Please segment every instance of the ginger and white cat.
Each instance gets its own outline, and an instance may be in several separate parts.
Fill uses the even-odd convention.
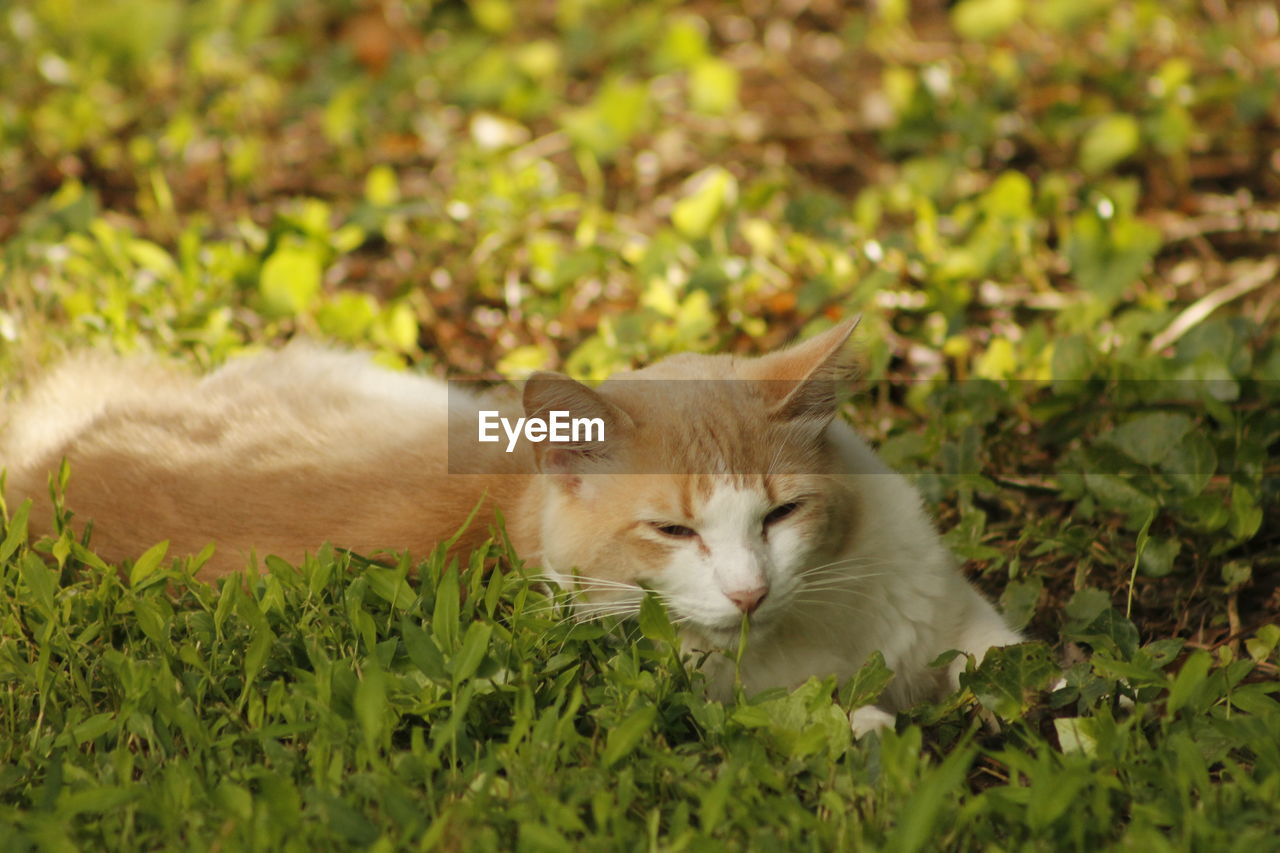
[[[93,548],[107,560],[131,559],[159,540],[170,540],[170,554],[195,554],[211,541],[218,544],[201,575],[213,577],[240,570],[252,553],[296,561],[325,541],[363,553],[402,548],[421,555],[454,533],[478,505],[481,510],[456,547],[465,549],[484,540],[497,510],[519,554],[567,588],[582,590],[580,614],[635,613],[647,589],[661,596],[692,648],[735,648],[744,614],[750,621],[749,641],[738,670],[747,691],[798,685],[811,676],[848,678],[878,649],[896,674],[881,702],[891,712],[954,688],[962,657],[943,674],[928,664],[950,648],[974,654],[1021,639],[959,573],[907,480],[888,469],[837,414],[833,385],[849,373],[842,351],[854,324],[847,323],[789,349],[754,359],[683,354],[590,388],[554,374],[537,374],[525,384],[523,400],[473,397],[434,380],[386,371],[361,356],[303,345],[237,360],[201,379],[149,362],[87,354],[71,359],[47,376],[12,414],[0,450],[0,464],[8,467],[8,503],[33,498],[32,528],[49,523],[47,478],[65,456],[72,471],[65,502],[77,521],[93,519]],[[534,417],[562,408],[603,420],[606,440],[597,444],[520,444],[515,453],[476,440],[474,414],[484,409]],[[709,680],[718,696],[731,690],[734,668],[724,655],[709,658]],[[865,730],[893,719],[879,709],[863,709],[853,727]]]

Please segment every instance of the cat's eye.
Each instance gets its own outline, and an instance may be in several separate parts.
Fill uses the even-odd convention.
[[[695,530],[686,526],[677,524],[655,523],[651,524],[659,533],[672,538],[686,538],[695,537],[697,534]]]
[[[763,523],[767,527],[786,518],[794,513],[801,505],[799,501],[792,501],[778,506],[772,509],[764,518]]]

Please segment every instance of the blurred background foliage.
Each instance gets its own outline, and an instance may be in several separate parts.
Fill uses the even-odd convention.
[[[19,382],[61,350],[87,343],[168,351],[203,365],[299,333],[374,349],[385,363],[453,375],[519,375],[545,367],[592,379],[679,350],[758,352],[855,312],[871,392],[853,414],[898,468],[920,472],[927,495],[963,520],[952,542],[965,556],[1019,573],[1007,547],[1025,507],[1036,506],[1036,538],[1113,518],[1123,533],[1113,549],[1082,533],[1064,551],[1075,587],[1098,560],[1124,582],[1139,528],[1154,524],[1144,573],[1218,571],[1192,556],[1223,556],[1256,538],[1275,502],[1276,303],[1280,298],[1280,31],[1275,4],[1088,0],[837,3],[824,0],[728,3],[526,2],[40,0],[7,6],[0,24],[0,341],[0,373]],[[1257,613],[1276,612],[1274,533],[1266,534]],[[1152,604],[1167,614],[1168,598],[1151,588]]]
[[[1190,790],[1229,763],[1243,822],[1276,786],[1249,775],[1278,713],[1265,683],[1229,704],[1240,683],[1275,681],[1280,567],[1277,485],[1280,265],[1280,12],[1262,0],[958,0],[658,2],[511,0],[27,0],[0,4],[0,376],[8,402],[41,365],[86,344],[158,351],[202,367],[301,334],[368,349],[389,366],[448,375],[519,376],[544,367],[591,379],[680,350],[758,353],[858,312],[867,388],[848,413],[894,466],[913,475],[948,530],[948,542],[1012,617],[1070,662],[1091,649],[1094,663],[1074,665],[1045,725],[1074,777],[1037,746],[956,758],[977,789],[1002,772],[1058,791],[1040,806],[1010,784],[969,808],[1031,808],[1030,828],[1052,839],[1073,794],[1096,782],[1098,825],[1071,824],[1079,845],[1102,843],[1123,824],[1154,845],[1151,828],[1193,819]],[[920,773],[918,729],[865,759],[867,810],[896,796],[937,816],[948,781],[906,800]],[[1043,656],[970,683],[991,711],[1018,718],[1047,670]],[[1101,754],[1149,773],[1131,791],[1181,785],[1156,805],[1112,815],[1116,794],[1084,767]],[[1157,746],[1178,720],[1172,771],[1149,751],[1141,711],[1117,730],[1107,700],[1123,683],[1138,701],[1164,701]],[[812,689],[742,718],[753,732],[831,710]],[[1183,842],[1257,838],[1230,822],[1183,831]],[[632,749],[655,717],[642,707],[610,756]],[[704,827],[719,819],[729,789],[718,781],[705,792]],[[868,822],[860,830],[916,850],[924,839]],[[341,801],[324,801],[353,840],[369,834]],[[250,809],[247,790],[231,785],[228,809]],[[828,809],[818,769],[810,811]],[[20,532],[5,536],[5,558],[17,553]],[[946,708],[918,712],[924,724],[945,718]]]

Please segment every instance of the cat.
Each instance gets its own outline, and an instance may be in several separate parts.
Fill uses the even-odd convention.
[[[744,616],[750,637],[739,662],[713,653],[704,665],[710,693],[727,699],[738,677],[747,692],[798,685],[812,676],[848,678],[877,650],[896,674],[879,701],[851,717],[856,734],[892,724],[893,713],[956,688],[963,655],[941,671],[928,664],[951,648],[975,655],[1022,639],[960,574],[908,481],[888,468],[838,415],[835,387],[852,378],[845,345],[856,321],[848,321],[800,344],[757,358],[685,353],[612,378],[594,389],[557,374],[538,373],[526,381],[522,394],[478,394],[376,366],[363,356],[302,344],[235,360],[201,379],[153,362],[91,354],[75,356],[50,373],[14,411],[0,446],[0,464],[8,466],[7,501],[33,498],[32,528],[49,532],[48,477],[67,458],[71,474],[64,501],[77,520],[93,519],[93,550],[112,562],[132,558],[158,541],[169,539],[171,555],[194,554],[213,541],[217,547],[198,573],[208,579],[241,570],[254,553],[297,561],[325,541],[365,554],[388,548],[425,554],[476,515],[454,546],[464,551],[485,541],[499,512],[518,555],[565,589],[580,591],[579,615],[634,614],[650,589],[664,601],[689,650],[735,649]],[[601,440],[569,442],[479,442],[475,425],[483,414],[535,419],[562,410],[601,424]]]

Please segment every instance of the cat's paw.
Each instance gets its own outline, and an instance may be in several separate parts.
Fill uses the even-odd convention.
[[[873,732],[894,727],[896,719],[895,715],[873,705],[868,705],[856,709],[850,713],[849,718],[851,729],[855,739],[860,739]]]
[[[1132,710],[1136,707],[1134,701],[1127,695],[1120,693],[1116,700],[1118,707],[1127,710]],[[1065,688],[1068,684],[1067,678],[1063,676],[1056,681],[1050,688],[1050,693]],[[1119,683],[1127,687],[1132,687],[1126,680],[1121,679]]]

